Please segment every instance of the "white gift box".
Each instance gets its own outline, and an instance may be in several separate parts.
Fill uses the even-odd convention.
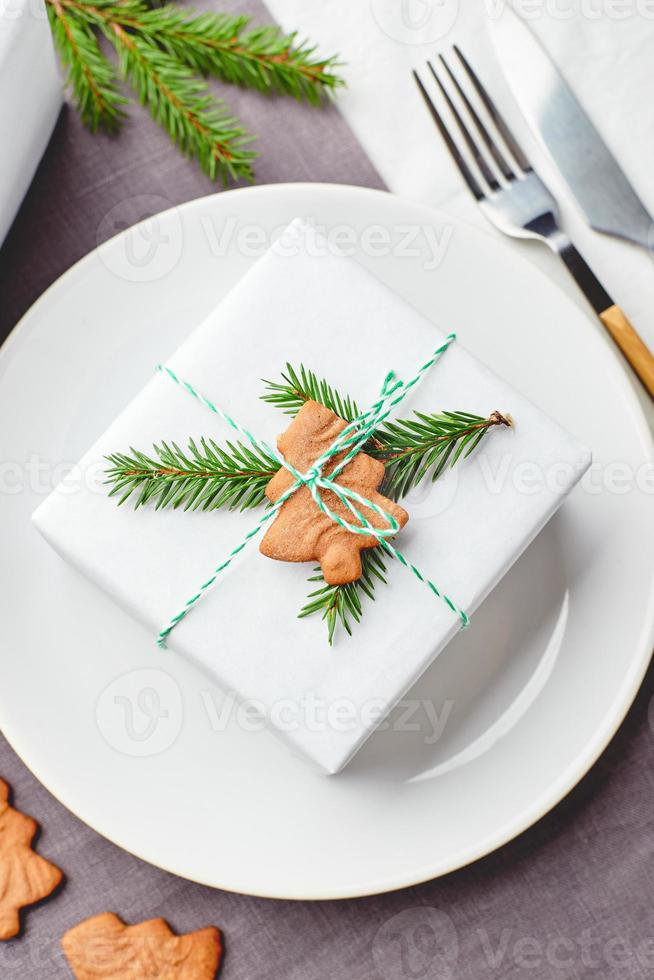
[[[460,620],[397,562],[389,562],[388,586],[380,585],[375,603],[364,599],[364,616],[350,638],[342,629],[330,648],[321,617],[296,618],[311,588],[312,565],[280,563],[261,556],[256,538],[168,639],[169,648],[201,665],[227,690],[255,703],[292,747],[330,774],[342,769],[387,711],[400,699],[460,628]],[[260,399],[263,378],[277,380],[287,361],[310,367],[365,408],[372,404],[389,369],[408,380],[443,339],[443,333],[354,261],[321,247],[318,233],[297,220],[168,361],[170,367],[262,439],[272,443],[291,419]],[[413,411],[463,410],[487,416],[494,408],[514,416],[514,428],[493,428],[472,456],[444,474],[434,485],[426,482],[403,501],[411,518],[396,540],[401,551],[471,614],[556,510],[591,462],[588,450],[466,352],[461,337],[402,404],[397,415],[405,418]],[[158,372],[84,457],[79,466],[88,477],[79,493],[56,489],[35,512],[34,523],[53,547],[148,627],[153,639],[258,520],[259,511],[188,512],[116,505],[102,486],[102,457],[133,446],[146,452],[163,439],[183,445],[204,434],[222,442],[235,437],[232,430]]]
[[[2,136],[2,151],[0,155],[0,245],[8,230],[33,177],[51,134],[63,101],[63,90],[57,67],[49,24],[43,0],[7,0],[0,14],[0,132]]]

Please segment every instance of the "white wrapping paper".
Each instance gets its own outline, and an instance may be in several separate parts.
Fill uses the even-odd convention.
[[[395,562],[390,563],[389,587],[380,586],[377,602],[367,602],[364,617],[351,638],[341,631],[333,648],[327,646],[325,625],[318,617],[296,618],[307,594],[312,565],[278,563],[259,555],[256,538],[217,585],[169,637],[169,648],[201,665],[226,689],[258,704],[291,746],[328,773],[337,772],[351,758],[385,713],[411,686],[459,628],[458,618]],[[167,364],[261,438],[272,442],[291,420],[260,399],[263,378],[277,379],[287,360],[311,367],[366,408],[374,399],[389,368],[408,379],[444,336],[429,322],[352,260],[316,246],[316,233],[297,220],[274,249],[258,262]],[[494,429],[474,456],[405,501],[412,519],[397,540],[401,550],[465,609],[472,613],[549,518],[591,462],[588,450],[468,354],[461,337],[401,407],[402,417],[414,410],[460,409],[485,415],[496,408],[515,417],[514,429]],[[234,438],[223,423],[158,373],[81,460],[82,472],[98,471],[97,482],[74,494],[56,489],[35,512],[34,523],[54,548],[147,626],[153,638],[257,521],[257,511],[194,513],[117,505],[100,486],[102,456],[134,446],[146,450],[163,438],[185,445],[188,437]]]
[[[63,101],[63,90],[57,67],[46,9],[43,0],[10,0],[2,5],[0,16],[0,131],[2,142],[0,157],[0,245],[6,235],[32,179],[50,137]]]

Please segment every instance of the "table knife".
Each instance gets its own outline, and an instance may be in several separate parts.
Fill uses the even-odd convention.
[[[524,21],[505,5],[500,17],[492,21],[492,37],[503,71],[515,98],[531,126],[546,147],[589,223],[594,229],[633,241],[650,250],[654,249],[654,221],[646,209],[592,122],[544,49]]]

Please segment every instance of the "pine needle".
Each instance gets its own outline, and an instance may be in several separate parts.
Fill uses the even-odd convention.
[[[267,391],[260,399],[281,409],[285,414],[295,416],[305,403],[310,400],[317,402],[332,411],[346,421],[352,421],[359,413],[356,402],[349,396],[343,397],[324,380],[318,378],[316,374],[302,365],[297,370],[288,362],[285,371],[281,373],[282,382],[264,381]]]
[[[259,506],[266,501],[265,492],[266,485],[279,468],[277,461],[264,452],[258,453],[240,443],[228,443],[225,449],[210,439],[202,438],[198,444],[190,438],[186,453],[175,443],[154,445],[154,457],[132,448],[129,453],[115,453],[105,457],[110,465],[106,472],[106,483],[112,487],[108,496],[118,496],[119,506],[134,496],[135,509],[152,502],[157,509],[168,507],[207,511],[221,508],[245,510]]]
[[[487,417],[461,412],[447,412],[429,415],[416,412],[413,419],[388,422],[377,430],[364,449],[366,453],[384,462],[387,472],[382,491],[394,500],[404,496],[430,473],[432,482],[438,478],[448,464],[454,465],[461,456],[466,457],[476,448],[490,428],[497,425],[510,425],[510,420],[496,411]],[[357,404],[349,395],[344,397],[326,381],[301,364],[298,369],[288,362],[279,382],[265,381],[266,393],[260,398],[293,417],[307,401],[314,400],[350,423],[360,413]]]
[[[344,82],[336,73],[337,59],[317,57],[313,46],[273,26],[251,28],[249,16],[209,12],[193,14],[169,2],[152,8],[141,0],[46,0],[55,43],[67,72],[67,80],[83,120],[93,131],[100,126],[112,132],[118,129],[124,117],[125,98],[118,89],[118,76],[129,81],[137,96],[184,154],[196,159],[211,180],[253,180],[252,163],[258,154],[248,146],[253,139],[222,102],[211,95],[201,76],[208,75],[265,93],[280,93],[319,106]],[[97,34],[104,34],[118,53],[118,69],[100,50]]]
[[[264,93],[275,92],[317,105],[332,94],[344,82],[334,71],[338,63],[335,58],[322,59],[315,56],[315,48],[306,42],[297,42],[297,34],[285,34],[275,25],[246,30],[250,22],[249,16],[207,13],[192,15],[169,5],[139,14],[139,30],[192,69],[233,84],[256,89]]]
[[[379,548],[375,547],[361,552],[362,574],[358,580],[342,586],[329,585],[325,581],[319,566],[314,570],[314,574],[308,581],[314,583],[319,582],[323,585],[310,593],[306,604],[302,607],[298,618],[304,618],[320,613],[327,626],[329,644],[332,645],[336,629],[339,624],[352,636],[352,623],[359,623],[363,614],[363,598],[375,600],[375,588],[378,583],[386,584],[386,565]]]
[[[214,181],[219,174],[225,184],[229,178],[236,180],[240,178],[253,179],[251,164],[256,154],[244,146],[252,140],[234,117],[230,116],[222,102],[211,97],[204,82],[200,80],[185,66],[144,37],[127,33],[123,27],[115,23],[105,32],[119,54],[121,72],[131,83],[141,103],[149,107],[151,115],[168,133],[172,141],[191,158],[197,158],[204,172]]]
[[[72,90],[75,103],[84,123],[94,132],[100,127],[109,132],[116,132],[125,116],[122,106],[128,102],[117,89],[117,79],[115,67],[101,51],[90,24],[72,15],[60,2],[48,3],[47,9],[54,41],[66,70],[66,83]]]
[[[431,482],[435,482],[447,466],[453,467],[459,459],[468,457],[492,428],[499,425],[510,426],[511,420],[496,410],[487,417],[461,412],[445,412],[437,414],[426,414],[416,411],[413,418],[386,422],[375,434],[373,442],[364,450],[385,463],[386,473],[382,488],[384,494],[397,500],[417,486],[429,475]]]

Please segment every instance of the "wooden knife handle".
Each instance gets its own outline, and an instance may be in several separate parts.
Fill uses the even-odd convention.
[[[654,356],[629,321],[620,307],[614,304],[599,314],[600,319],[611,335],[613,339],[619,347],[650,394],[654,399]]]

